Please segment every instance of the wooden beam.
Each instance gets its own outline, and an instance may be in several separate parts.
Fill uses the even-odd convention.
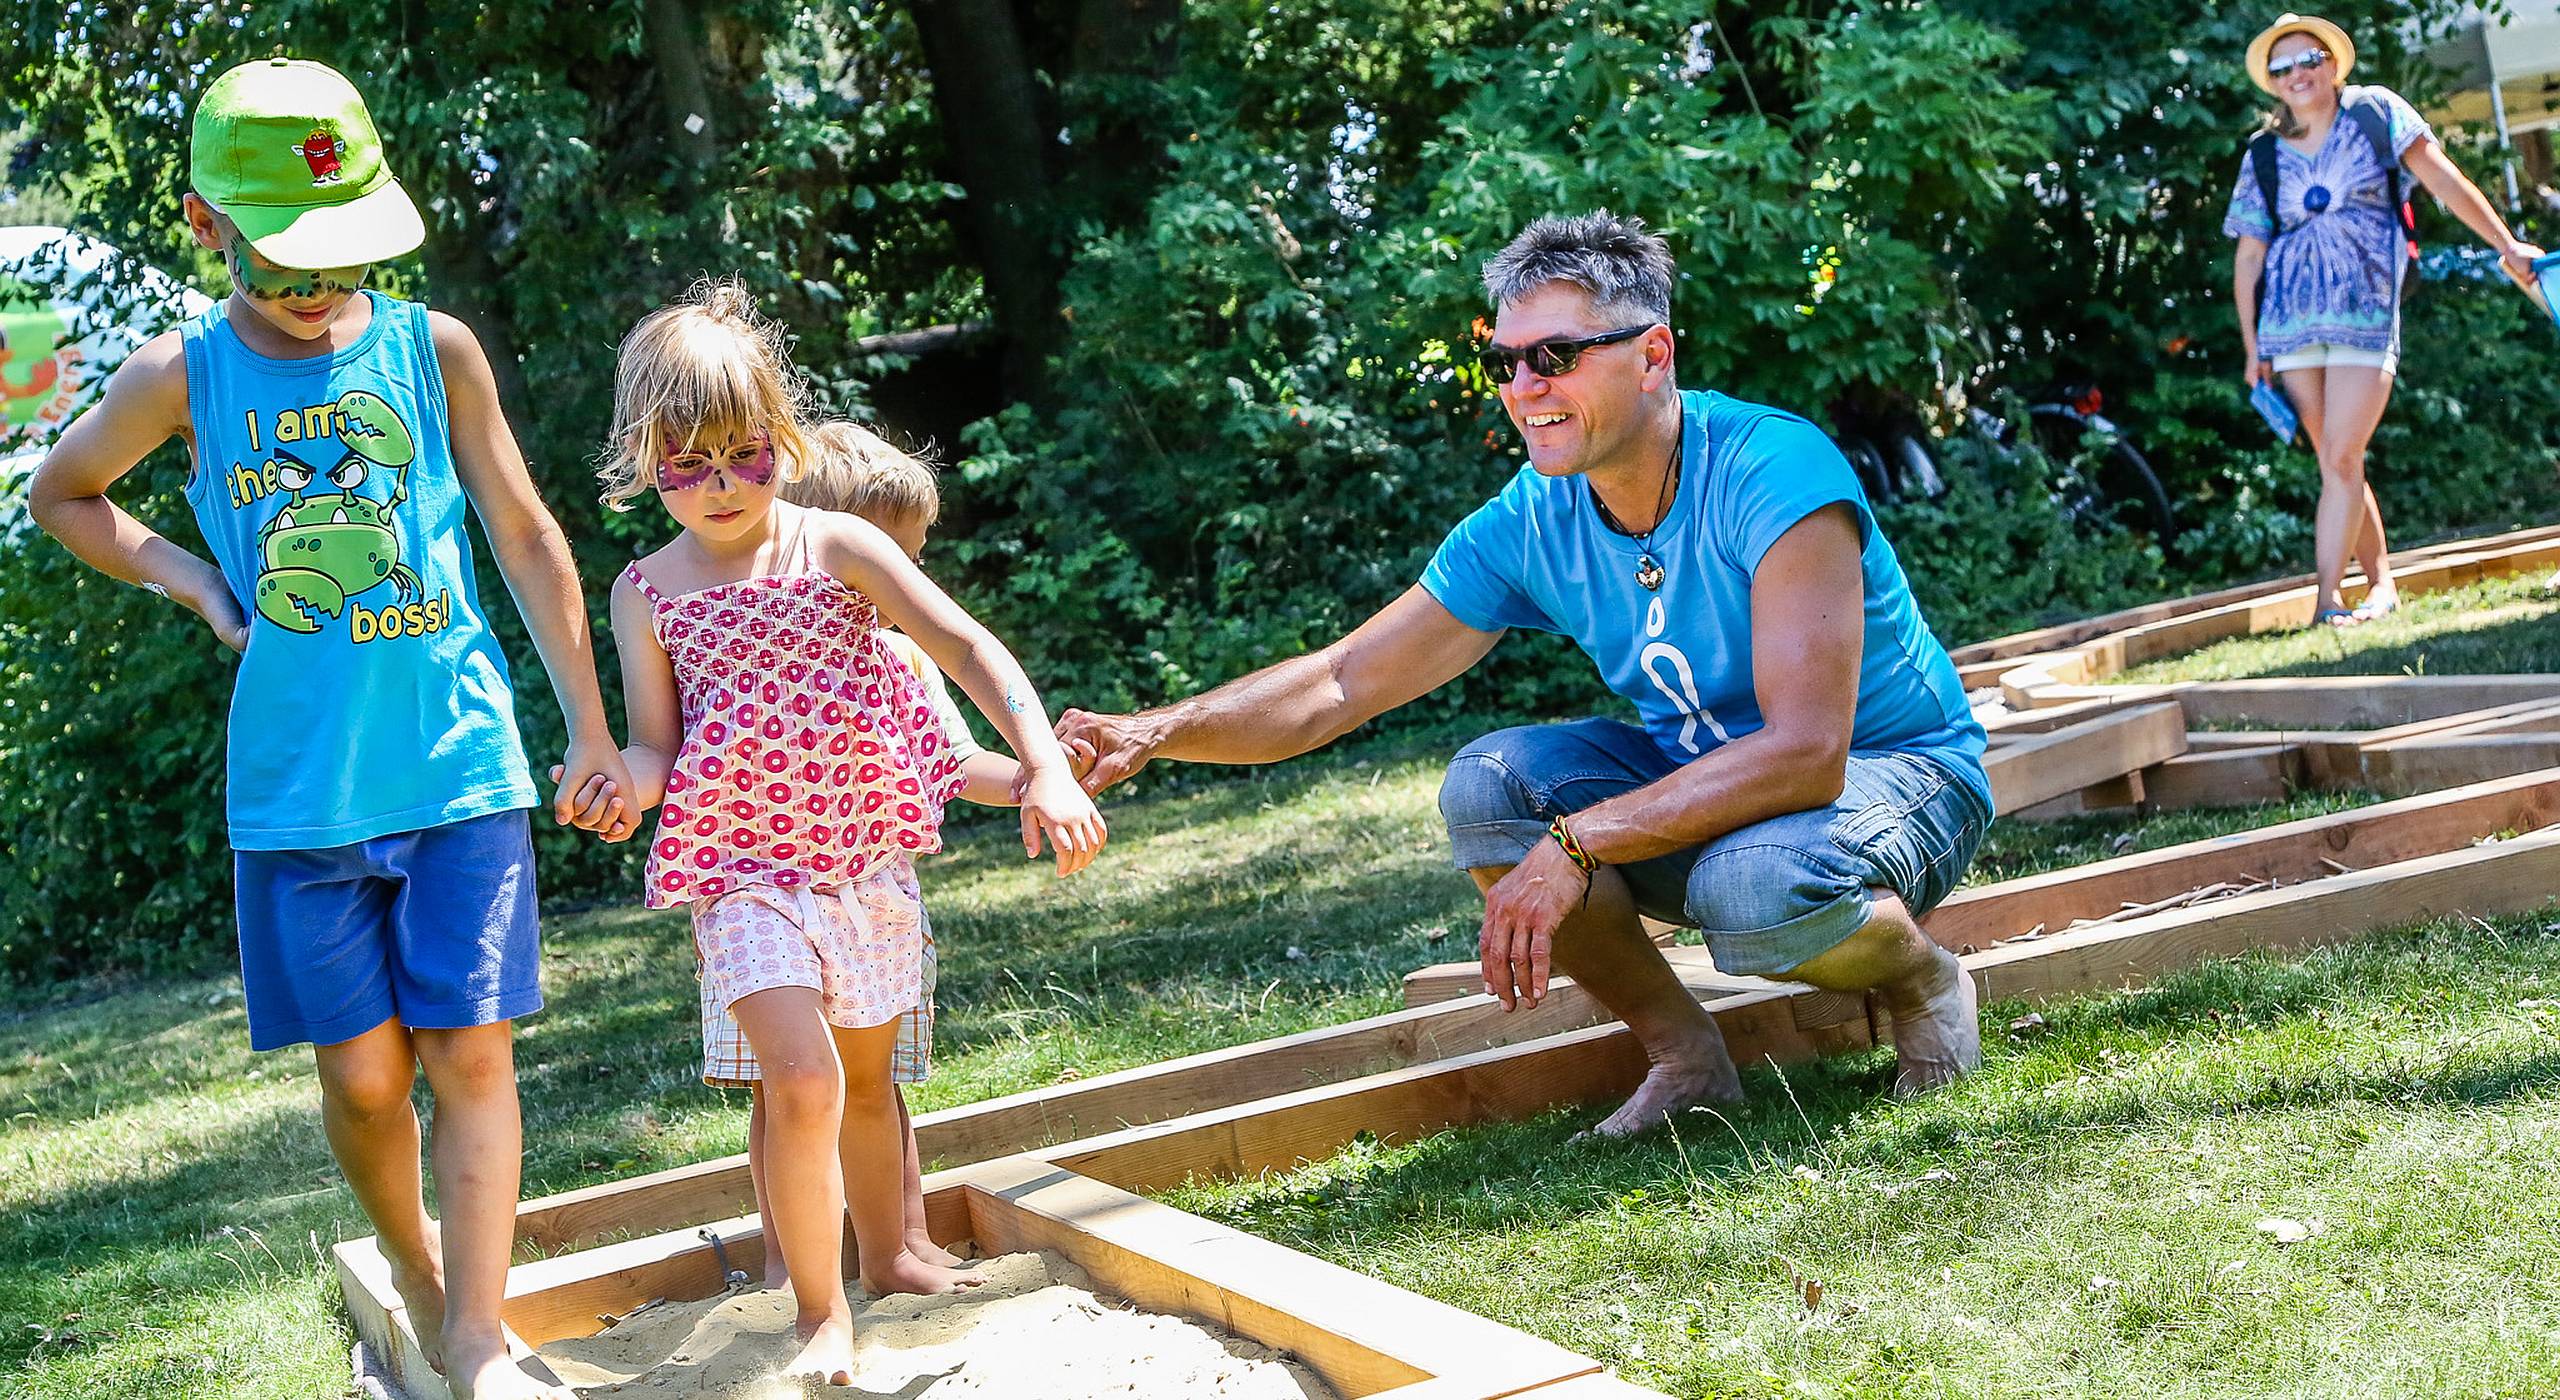
[[[2307,573],[2150,603],[2090,618],[2031,630],[1953,649],[1950,657],[1962,666],[2057,650],[2135,627],[2311,586],[2316,578]],[[2489,554],[2560,538],[2560,526],[2542,526],[2486,537],[2450,541],[2393,554],[2394,568],[2451,555]]]
[[[2560,830],[2547,829],[2489,845],[2460,849],[2296,886],[1988,949],[1965,960],[1981,981],[1985,998],[2039,1000],[2064,994],[2124,987],[2200,961],[2256,951],[2285,951],[2344,941],[2360,934],[2459,912],[2483,917],[2542,909],[2560,889]]]
[[[2092,919],[2222,882],[2314,880],[2336,874],[2339,867],[2374,868],[2463,848],[2479,837],[2503,831],[2531,831],[2560,821],[2560,769],[2514,776],[1963,890],[1921,920],[1933,939],[1958,952],[1986,948],[2038,927],[2056,933],[2077,920]]]
[[[1517,1119],[1562,1105],[1616,1099],[1632,1089],[1645,1068],[1641,1051],[1623,1025],[1609,1025],[1139,1128],[1043,1151],[1041,1156],[1086,1175],[1144,1193],[1197,1177],[1227,1178],[1289,1168],[1330,1155],[1359,1134],[1395,1143],[1464,1123]],[[1964,958],[1992,997],[2037,1000],[2123,986],[2129,979],[2262,947],[2292,948],[2327,942],[2458,910],[2485,916],[2537,909],[2560,887],[2560,828],[2239,898],[1985,949]],[[1825,1050],[1818,1036],[1800,1031],[1783,994],[1751,992],[1709,1004],[1741,1064],[1802,1059]]]
[[[1481,993],[1424,1007],[1227,1048],[917,1116],[919,1150],[928,1163],[962,1165],[1127,1126],[1271,1096],[1379,1070],[1587,1026],[1610,1018],[1606,1009],[1570,983],[1539,1007],[1509,1012]],[[752,1187],[743,1153],[527,1201],[518,1211],[518,1240],[548,1253],[735,1215],[752,1209]]]
[[[2227,748],[2216,747],[2183,755],[2144,771],[2145,799],[2150,811],[2258,805],[2283,800],[2296,788],[2309,785],[2303,750],[2294,743]]]
[[[1491,1400],[1600,1372],[1599,1363],[1536,1337],[1024,1156],[933,1174],[926,1182],[927,1213],[936,1240],[949,1246],[974,1242],[983,1254],[1052,1250],[1092,1275],[1097,1289],[1152,1312],[1191,1318],[1295,1356],[1346,1397],[1391,1397],[1395,1400]],[[720,1254],[693,1230],[661,1233],[514,1267],[504,1313],[510,1327],[533,1345],[595,1333],[606,1319],[655,1299],[690,1301],[721,1293]],[[342,1265],[359,1275],[348,1301],[412,1357],[407,1400],[442,1400],[441,1382],[426,1371],[377,1251],[342,1247]],[[763,1247],[755,1216],[713,1223],[729,1263],[753,1273],[761,1268]]]
[[[2163,700],[2116,711],[2012,743],[1991,751],[1985,759],[1998,812],[2013,812],[2167,760],[2185,751],[2187,725],[2180,705],[2175,700]]]
[[[967,1188],[976,1241],[983,1253],[1054,1250],[1091,1274],[1102,1288],[1152,1312],[1201,1319],[1229,1333],[1290,1352],[1344,1395],[1420,1400],[1424,1395],[1486,1400],[1600,1372],[1599,1363],[1530,1335],[1037,1160],[1012,1158],[976,1174]]]
[[[2497,776],[2560,765],[2560,732],[2533,734],[2498,734],[2479,736],[2425,736],[2367,749],[2361,754],[2363,785],[2387,793],[2423,792]]]

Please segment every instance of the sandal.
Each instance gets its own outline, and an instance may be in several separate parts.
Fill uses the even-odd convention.
[[[2392,614],[2398,606],[2399,599],[2395,596],[2378,603],[2370,601],[2361,603],[2352,610],[2352,616],[2359,623],[2377,621]]]
[[[2365,619],[2352,610],[2344,608],[2331,608],[2317,612],[2312,625],[2316,628],[2324,625],[2341,630],[2361,624]]]

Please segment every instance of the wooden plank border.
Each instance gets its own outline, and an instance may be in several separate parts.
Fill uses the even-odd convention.
[[[1601,1363],[1534,1336],[1057,1167],[1035,1156],[1019,1156],[936,1174],[926,1182],[928,1215],[935,1238],[948,1246],[974,1242],[984,1254],[1052,1250],[1092,1275],[1098,1288],[1148,1311],[1190,1317],[1293,1355],[1349,1400],[1494,1400],[1601,1373]],[[694,1231],[671,1231],[516,1267],[510,1273],[505,1316],[509,1327],[532,1345],[593,1332],[600,1321],[653,1300],[714,1297],[722,1288],[718,1254]],[[349,1305],[368,1346],[407,1359],[394,1374],[408,1400],[442,1400],[442,1381],[427,1370],[372,1241],[355,1241],[336,1251]],[[754,1216],[712,1224],[731,1265],[760,1269],[763,1243]],[[1631,1387],[1620,1394],[1654,1396]]]

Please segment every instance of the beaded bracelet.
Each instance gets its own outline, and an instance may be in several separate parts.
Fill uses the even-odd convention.
[[[1596,872],[1600,862],[1589,854],[1565,824],[1561,816],[1551,821],[1547,833],[1559,846],[1576,867],[1587,875]]]

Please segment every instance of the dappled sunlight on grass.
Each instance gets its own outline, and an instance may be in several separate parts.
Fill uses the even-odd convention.
[[[2552,576],[2537,572],[2407,597],[2391,617],[2345,629],[2322,627],[2230,639],[2189,653],[2130,668],[2109,680],[2126,684],[2284,676],[2543,673],[2560,670],[2560,595],[2551,588]]]
[[[1594,1111],[1450,1133],[1394,1149],[1370,1144],[1298,1173],[1171,1193],[1182,1205],[1599,1355],[1634,1379],[1681,1394],[2024,1395],[2538,1393],[2560,1353],[2560,1291],[2539,1259],[2560,1218],[2545,1186],[2560,1158],[2560,930],[2545,920],[2439,924],[2285,962],[2254,958],[2199,968],[2139,992],[2047,1008],[2044,1027],[1997,1039],[1984,1071],[1950,1092],[1906,1105],[1881,1099],[1882,1054],[1747,1075],[1749,1102],[1629,1145],[1559,1143]],[[2304,1241],[2283,1245],[2260,1221],[2301,1224]]]

